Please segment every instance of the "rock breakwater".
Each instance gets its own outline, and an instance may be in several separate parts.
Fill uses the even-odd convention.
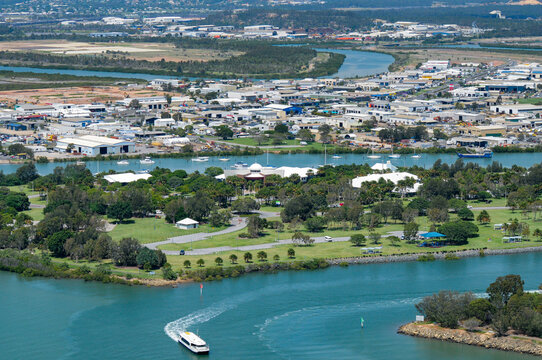
[[[540,356],[542,356],[542,345],[537,341],[526,338],[516,338],[511,336],[497,337],[493,332],[470,332],[460,329],[453,329],[443,328],[433,324],[417,323],[410,323],[400,327],[397,333],[418,337],[458,343],[506,351],[510,351]]]

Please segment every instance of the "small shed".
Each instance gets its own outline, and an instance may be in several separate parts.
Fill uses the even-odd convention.
[[[180,229],[186,230],[198,228],[199,224],[199,222],[189,218],[185,218],[176,222],[176,227]]]

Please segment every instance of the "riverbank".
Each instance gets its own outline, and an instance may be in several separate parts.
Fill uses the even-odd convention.
[[[0,271],[14,272],[26,277],[46,277],[60,279],[81,279],[87,281],[96,281],[104,283],[114,283],[126,285],[142,285],[152,287],[173,287],[185,283],[219,280],[229,278],[234,278],[251,273],[259,272],[268,273],[276,273],[280,271],[292,271],[324,269],[333,266],[345,267],[351,265],[396,263],[417,261],[456,260],[463,258],[499,255],[511,255],[536,252],[542,252],[542,246],[507,249],[475,249],[456,251],[447,251],[427,253],[411,253],[395,255],[368,255],[356,257],[329,259],[316,258],[305,260],[294,260],[279,262],[254,262],[244,265],[237,265],[228,267],[216,266],[212,267],[180,269],[177,280],[167,280],[156,277],[141,277],[122,272],[123,268],[112,268],[99,265],[92,269],[84,263],[70,267],[66,262],[50,262],[45,258],[22,251],[10,250],[4,250],[0,252]]]
[[[523,353],[533,355],[542,356],[542,341],[538,339],[510,335],[502,337],[498,337],[491,331],[469,332],[462,329],[455,329],[443,328],[433,324],[419,323],[410,323],[400,327],[397,333],[411,336],[457,343],[482,347],[499,350]]]

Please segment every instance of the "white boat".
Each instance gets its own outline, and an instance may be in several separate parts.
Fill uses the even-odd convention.
[[[204,340],[197,335],[191,332],[185,331],[179,333],[178,342],[194,353],[197,354],[209,354],[209,347]]]
[[[239,162],[235,163],[235,164],[231,166],[231,168],[236,169],[243,169],[248,167],[248,164],[243,162]]]
[[[421,158],[421,155],[414,153],[415,154],[411,156],[412,158],[417,159]]]
[[[145,157],[145,158],[140,160],[140,164],[153,164],[155,163],[154,160],[153,160],[149,157]]]
[[[342,157],[338,155],[333,155],[332,158],[335,159],[339,159]]]
[[[395,154],[393,153],[393,149],[392,147],[392,152],[389,156],[389,158],[399,158],[402,156],[399,154]]]
[[[207,162],[209,159],[209,157],[196,157],[198,158],[193,158],[192,161],[199,162]]]
[[[375,155],[374,153],[374,149],[372,149],[372,154],[367,156],[369,157],[367,158],[374,159],[379,159],[380,157],[380,155]]]
[[[129,162],[126,160],[119,160],[118,162],[117,160],[117,165],[129,165]]]
[[[83,161],[78,161],[77,160],[76,165],[83,166],[81,165],[85,165],[87,164]]]
[[[220,158],[219,161],[226,162],[230,160],[229,158]]]

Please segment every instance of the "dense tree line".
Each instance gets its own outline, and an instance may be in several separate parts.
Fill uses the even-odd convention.
[[[487,289],[488,298],[477,298],[471,293],[462,294],[450,291],[443,291],[423,299],[420,303],[416,304],[416,309],[425,316],[426,320],[438,323],[443,327],[452,328],[462,326],[471,332],[484,327],[494,330],[497,335],[502,336],[513,330],[525,335],[538,337],[542,337],[542,294],[524,292],[524,283],[519,275],[507,275],[497,278]]]

